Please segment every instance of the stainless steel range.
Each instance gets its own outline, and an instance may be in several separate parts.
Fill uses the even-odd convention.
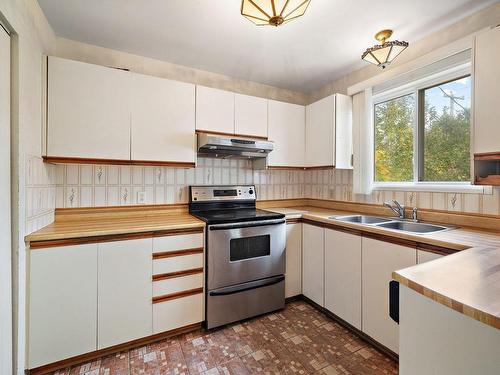
[[[212,328],[282,308],[285,303],[285,291],[284,286],[286,227],[284,215],[257,209],[255,186],[190,186],[189,212],[207,223],[206,240],[206,327]]]

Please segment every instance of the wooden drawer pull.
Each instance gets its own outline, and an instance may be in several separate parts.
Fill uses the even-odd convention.
[[[191,275],[202,273],[203,273],[203,268],[196,268],[192,269],[180,271],[168,273],[153,275],[153,282],[158,281],[175,278]]]
[[[203,247],[199,247],[199,248],[186,249],[166,252],[161,252],[153,253],[153,259],[160,259],[174,257],[187,255],[203,253],[204,249]]]
[[[203,293],[203,288],[194,288],[196,289],[192,289],[179,292],[165,295],[161,296],[153,297],[152,302],[154,304],[168,301],[193,295],[199,294]]]

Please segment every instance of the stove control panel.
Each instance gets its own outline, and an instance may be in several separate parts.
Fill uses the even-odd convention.
[[[193,202],[215,201],[228,200],[256,200],[255,185],[239,185],[237,186],[190,186],[190,201]]]

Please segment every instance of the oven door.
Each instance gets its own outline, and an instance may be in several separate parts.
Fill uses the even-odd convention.
[[[227,224],[215,224],[208,227],[207,261],[208,281],[208,290],[242,283],[284,274],[285,270],[285,253],[286,231],[285,219],[275,219],[250,222]]]

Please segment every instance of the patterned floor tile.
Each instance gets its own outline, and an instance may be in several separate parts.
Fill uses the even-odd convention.
[[[89,362],[58,371],[51,375],[246,375],[261,374],[300,375],[304,374],[333,375],[398,374],[398,364],[375,349],[369,344],[304,301],[296,301],[288,304],[284,310],[210,331],[201,329],[175,337],[162,340],[155,343],[108,356]]]
[[[398,364],[373,348],[369,347],[364,347],[356,352],[352,355],[347,357],[342,361],[342,365],[352,374],[398,374]]]

